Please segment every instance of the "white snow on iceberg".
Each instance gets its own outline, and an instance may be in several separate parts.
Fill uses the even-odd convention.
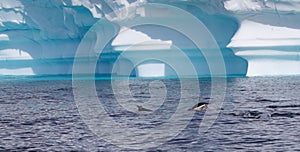
[[[251,21],[246,20],[241,23],[241,27],[232,39],[230,44],[227,46],[234,50],[236,56],[240,56],[244,58],[248,61],[248,67],[247,76],[255,76],[278,75],[299,75],[300,73],[300,29],[268,25]]]
[[[159,39],[153,39],[146,34],[135,30],[124,27],[120,29],[120,31],[116,38],[113,41],[111,45],[112,45],[114,50],[119,51],[132,51],[137,50],[135,51],[148,50],[166,50],[171,48],[172,42],[173,41],[163,41]]]

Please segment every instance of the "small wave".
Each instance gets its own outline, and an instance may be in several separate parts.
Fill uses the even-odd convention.
[[[262,98],[259,98],[255,99],[255,102],[273,102],[271,103],[279,102],[283,102],[280,100],[274,100]]]
[[[276,109],[279,108],[300,108],[300,105],[271,105],[266,107]]]
[[[257,101],[266,102],[279,102],[277,100],[273,100],[265,99],[261,99]]]
[[[274,112],[268,113],[270,112],[251,111],[243,111],[241,112],[233,113],[229,113],[229,115],[246,119],[266,119],[278,117],[282,117],[293,118],[297,116],[300,116],[300,113],[290,112]]]
[[[0,100],[0,105],[3,104],[18,104],[20,102],[16,101],[8,101]]]
[[[229,115],[240,117],[246,119],[262,119],[269,118],[271,115],[268,113],[266,113],[258,111],[239,111],[241,112],[233,113],[229,113]]]
[[[274,112],[276,113],[272,113],[271,116],[272,117],[283,117],[294,118],[296,116],[300,116],[300,113],[285,112],[279,113],[281,112]]]
[[[65,88],[60,88],[53,90],[56,91],[72,91],[73,88],[67,88],[63,87]]]
[[[238,145],[243,144],[256,144],[260,143],[258,144],[267,143],[271,143],[277,141],[281,140],[280,139],[276,139],[262,138],[252,138],[246,137],[248,138],[242,138],[242,141],[238,142],[234,142],[234,144],[240,144]]]

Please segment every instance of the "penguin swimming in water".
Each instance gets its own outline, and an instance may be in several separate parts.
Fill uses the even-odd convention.
[[[199,111],[206,110],[208,106],[208,103],[203,102],[199,102],[199,103],[195,105],[190,109],[189,110]]]
[[[138,111],[145,111],[149,112],[153,110],[147,109],[139,105],[137,105]]]

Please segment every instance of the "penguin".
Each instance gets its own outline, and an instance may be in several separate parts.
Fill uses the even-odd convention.
[[[199,103],[195,105],[190,109],[189,110],[199,111],[206,110],[208,106],[208,103],[203,102],[199,102]]]
[[[139,105],[137,105],[138,111],[144,111],[151,112],[153,110],[147,109]]]

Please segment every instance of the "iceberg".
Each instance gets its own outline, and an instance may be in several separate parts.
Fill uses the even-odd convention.
[[[115,21],[138,20],[138,21],[167,20],[175,24],[181,22],[190,27],[189,23],[182,14],[177,14],[167,9],[161,8],[145,8],[145,4],[157,3],[176,7],[187,12],[203,23],[215,40],[221,52],[226,72],[224,76],[256,76],[279,75],[300,75],[299,57],[300,39],[300,26],[299,21],[300,1],[295,0],[289,1],[279,0],[275,1],[265,0],[214,0],[185,0],[173,1],[151,0],[60,0],[51,1],[39,0],[31,1],[12,0],[0,2],[0,75],[60,75],[73,73],[73,64],[78,48],[82,43],[83,39],[89,39],[86,52],[79,54],[80,63],[83,68],[92,68],[90,61],[96,60],[97,65],[94,70],[96,74],[121,76],[128,75],[140,77],[164,77],[176,75],[176,69],[160,60],[155,60],[155,57],[163,57],[180,63],[186,61],[182,58],[187,57],[195,70],[197,76],[213,76],[208,60],[219,62],[214,51],[208,55],[202,49],[197,47],[193,41],[183,33],[168,27],[151,24],[131,27],[113,24]],[[109,20],[112,24],[101,25],[96,33],[87,35],[93,26],[103,20]],[[112,37],[99,56],[97,45],[102,43],[102,38]],[[135,63],[143,58],[152,56],[153,60],[146,60],[140,63]],[[178,67],[187,75],[194,74],[182,67]],[[183,54],[172,54],[175,50],[181,50]],[[96,59],[86,59],[94,55]],[[200,30],[191,28],[190,30]],[[83,70],[81,74],[86,74]]]

